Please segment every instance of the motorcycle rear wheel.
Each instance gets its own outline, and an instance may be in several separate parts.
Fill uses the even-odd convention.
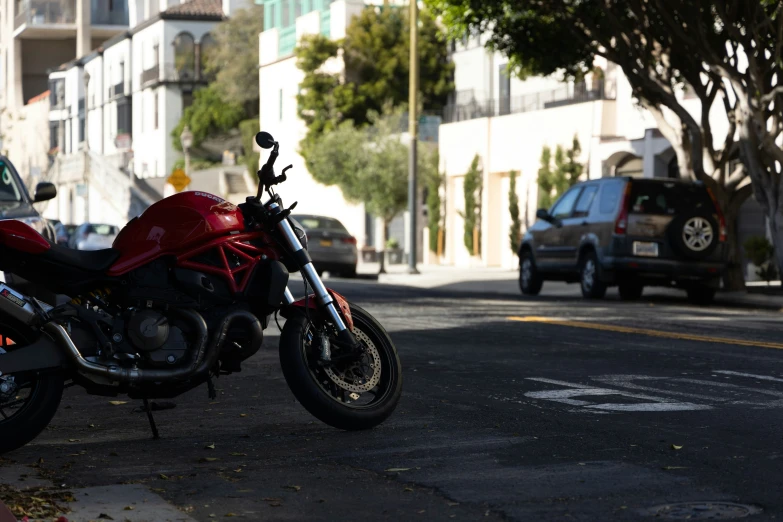
[[[0,376],[0,388],[4,383],[8,388],[9,382],[12,386],[13,393],[0,393],[0,455],[15,450],[31,442],[47,427],[56,413],[60,404],[64,387],[64,378],[61,372],[32,372]],[[33,331],[4,318],[0,320],[0,357],[9,352],[22,347],[35,340]]]
[[[333,427],[349,431],[370,429],[384,422],[394,412],[402,393],[402,367],[395,347],[388,333],[368,312],[357,306],[350,305],[354,324],[354,334],[368,351],[363,357],[364,361],[342,369],[337,366],[324,365],[320,358],[320,345],[317,340],[316,329],[302,313],[288,319],[283,329],[280,342],[280,357],[283,373],[290,388],[299,402],[316,418]],[[332,348],[332,355],[339,355],[339,349]],[[367,379],[366,368],[372,375]]]

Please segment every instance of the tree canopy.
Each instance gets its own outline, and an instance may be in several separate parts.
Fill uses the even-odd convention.
[[[574,136],[571,148],[565,149],[560,145],[556,147],[554,159],[554,169],[552,165],[552,156],[550,147],[544,145],[541,156],[541,167],[538,172],[539,200],[538,207],[549,209],[564,192],[579,181],[585,167],[578,161],[578,157],[581,153],[581,147],[578,138]]]
[[[186,108],[178,124],[171,133],[172,143],[176,150],[182,151],[180,136],[186,124],[193,134],[193,148],[197,149],[206,138],[214,134],[226,132],[237,127],[240,121],[245,120],[245,112],[241,104],[234,102],[226,102],[220,95],[215,87],[211,85],[205,88],[195,91],[192,105]]]
[[[368,125],[372,112],[381,112],[387,102],[396,107],[405,106],[408,98],[409,39],[408,10],[396,7],[367,7],[349,23],[344,40],[333,41],[321,35],[305,36],[295,50],[298,67],[305,73],[297,99],[300,117],[306,122],[309,131],[301,149],[311,168],[308,147],[322,133],[335,129],[344,121],[351,120],[355,126]],[[432,16],[426,10],[421,12],[419,42],[421,100],[425,110],[438,110],[446,104],[448,94],[453,90],[453,65],[449,62],[446,37]],[[327,64],[339,56],[345,61],[345,74],[330,73]]]
[[[212,32],[216,45],[206,57],[206,72],[214,77],[213,86],[222,99],[243,105],[249,116],[256,116],[258,112],[259,90],[258,81],[259,51],[258,36],[264,29],[263,6],[254,5],[246,9],[237,10],[231,18],[218,24]]]

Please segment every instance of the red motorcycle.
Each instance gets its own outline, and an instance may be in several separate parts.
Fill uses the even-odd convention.
[[[260,147],[273,150],[259,173],[258,195],[237,206],[204,192],[183,192],[156,203],[126,225],[109,250],[77,251],[49,242],[30,227],[18,221],[0,221],[0,269],[74,299],[55,307],[0,284],[0,454],[30,443],[49,423],[57,410],[67,381],[83,387],[88,393],[111,397],[122,395],[143,400],[155,438],[157,434],[148,399],[174,398],[206,382],[210,398],[216,398],[212,378],[241,371],[241,363],[259,350],[271,318],[285,317],[279,348],[282,371],[296,398],[311,414],[331,426],[346,430],[369,429],[390,417],[402,394],[401,365],[393,341],[381,325],[367,312],[324,286],[308,255],[306,235],[289,216],[296,203],[287,209],[271,187],[285,181],[290,165],[277,177],[274,171],[279,145],[268,132],[259,132],[255,139]],[[299,271],[304,279],[305,297],[296,300],[287,287],[290,273]],[[261,202],[264,191],[270,199]]]

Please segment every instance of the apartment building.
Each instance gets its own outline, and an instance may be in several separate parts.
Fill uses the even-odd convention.
[[[129,29],[114,36],[89,53],[62,65],[49,74],[50,100],[49,126],[53,145],[59,152],[53,178],[60,192],[59,205],[52,205],[51,216],[75,223],[91,220],[122,225],[164,194],[165,180],[182,154],[173,148],[171,134],[193,97],[193,92],[210,82],[204,66],[204,59],[215,42],[210,32],[234,11],[249,4],[244,0],[129,0]]]
[[[652,116],[635,103],[630,86],[621,69],[604,61],[596,62],[597,71],[578,83],[563,83],[557,78],[530,78],[523,81],[508,74],[506,57],[485,49],[486,36],[480,35],[453,44],[452,57],[455,64],[455,92],[443,115],[443,123],[439,130],[439,150],[442,171],[446,173],[444,195],[446,203],[444,264],[517,267],[518,260],[508,241],[511,219],[508,206],[510,170],[518,171],[517,192],[524,225],[534,223],[538,197],[537,177],[542,147],[570,146],[574,137],[578,136],[582,151],[580,160],[585,166],[586,176],[592,179],[606,176],[679,177],[675,154],[668,141],[661,135]],[[467,252],[462,240],[464,224],[461,213],[464,209],[463,179],[476,153],[480,158],[483,175],[481,254],[479,259]],[[741,237],[765,233],[764,219],[758,206],[751,198],[744,207],[739,225]],[[722,135],[729,126],[724,113],[715,107],[710,116],[717,147],[722,145]],[[681,91],[684,106],[694,114],[701,114],[700,100]]]
[[[40,114],[41,94],[48,90],[48,71],[79,56],[85,55],[113,36],[128,29],[129,19],[127,0],[1,0],[0,5],[0,136],[2,140],[2,149],[12,160],[24,178],[40,175],[48,170],[50,159],[48,153],[51,147],[49,128]],[[34,107],[27,106],[34,99]]]

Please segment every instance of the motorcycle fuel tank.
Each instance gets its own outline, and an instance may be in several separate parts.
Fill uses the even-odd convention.
[[[120,252],[121,256],[108,272],[110,276],[121,275],[163,255],[176,254],[220,236],[241,232],[244,228],[244,222],[241,210],[235,205],[211,194],[195,191],[188,191],[171,196],[152,205],[138,217],[131,220],[116,238],[112,247]]]

